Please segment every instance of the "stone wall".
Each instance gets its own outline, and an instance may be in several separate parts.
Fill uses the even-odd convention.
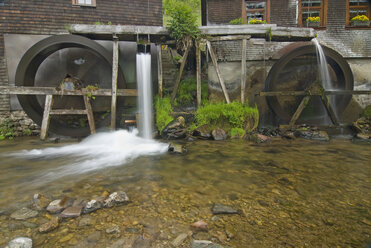
[[[35,123],[26,115],[24,111],[12,111],[11,113],[0,115],[0,126],[4,121],[9,121],[14,131],[14,135],[15,137],[19,136],[30,135],[39,135],[40,131],[40,127]]]

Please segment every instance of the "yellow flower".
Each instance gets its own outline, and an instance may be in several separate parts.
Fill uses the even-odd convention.
[[[358,21],[362,22],[366,22],[370,20],[369,19],[367,16],[363,15],[358,15],[354,17],[351,19],[351,22]]]
[[[266,24],[266,21],[264,20],[254,19],[250,19],[252,20],[249,20],[248,24]]]
[[[320,17],[308,17],[306,20],[306,22],[320,22]]]

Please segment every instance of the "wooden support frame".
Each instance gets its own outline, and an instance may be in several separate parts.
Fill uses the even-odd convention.
[[[158,45],[157,46],[157,53],[158,75],[158,94],[161,99],[163,96],[163,76],[162,59],[162,45],[160,44]]]
[[[246,59],[247,43],[247,39],[243,39],[242,42],[242,50],[241,67],[241,103],[244,103],[245,101],[246,81],[247,77],[246,72],[247,72],[246,63]]]
[[[173,90],[171,97],[171,102],[173,105],[176,95],[177,95],[177,91],[180,83],[184,68],[188,57],[189,49],[190,48],[187,48],[183,56],[181,66],[180,65],[180,70],[175,84]]]
[[[53,95],[46,95],[45,104],[44,109],[42,122],[40,134],[40,138],[41,140],[45,140],[47,136],[48,131],[50,122],[50,113],[52,108],[53,102]]]
[[[202,102],[201,95],[202,97],[201,86],[201,51],[200,44],[198,41],[196,44],[196,71],[197,89],[197,106],[198,108],[201,107]]]
[[[207,44],[208,50],[214,66],[216,72],[220,83],[221,85],[222,90],[224,94],[227,104],[231,103],[230,102],[229,94],[228,94],[224,81],[222,77],[218,66],[217,59],[215,52],[214,52],[212,47],[210,41],[207,40],[206,42]]]
[[[111,111],[111,130],[115,130],[116,128],[116,113],[117,105],[116,107],[117,101],[117,90],[118,70],[118,64],[119,50],[119,46],[118,42],[119,42],[118,38],[115,34],[113,37],[113,54],[112,73],[112,92]]]
[[[90,100],[90,98],[86,95],[83,96],[84,100],[85,108],[86,108],[86,112],[90,129],[92,135],[96,133],[95,124],[94,118],[93,111]]]

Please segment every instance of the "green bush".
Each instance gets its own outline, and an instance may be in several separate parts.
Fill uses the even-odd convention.
[[[237,137],[242,138],[245,134],[245,130],[241,128],[232,128],[230,132],[230,136],[232,137],[236,137],[237,135]]]
[[[211,104],[207,104],[197,110],[195,117],[198,126],[206,125],[210,125],[212,128],[217,127],[223,127],[227,131],[233,128],[239,128],[243,129],[247,132],[253,131],[258,125],[259,117],[259,113],[257,107],[250,107],[247,103],[243,104],[239,102],[235,101],[229,104],[223,103]]]
[[[244,20],[241,18],[236,18],[238,19],[234,19],[229,22],[229,24],[234,25],[240,25],[244,24]]]
[[[169,114],[173,111],[171,104],[170,97],[165,97],[161,98],[157,96],[155,98],[156,122],[156,126],[159,132],[161,133],[164,128],[172,121],[175,119]]]
[[[15,135],[14,132],[13,122],[12,124],[11,120],[8,119],[4,121],[0,124],[0,140],[10,139],[10,140],[14,138]]]
[[[362,117],[371,118],[371,105],[369,105],[363,110],[362,115]]]
[[[191,77],[181,81],[180,83],[178,92],[177,97],[174,102],[175,107],[176,106],[181,105],[187,105],[193,102],[197,101],[197,80],[195,77]],[[202,81],[201,84],[201,99],[204,104],[208,101],[208,85],[206,81]]]

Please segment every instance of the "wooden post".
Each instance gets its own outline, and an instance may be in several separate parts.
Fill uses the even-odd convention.
[[[84,100],[85,106],[88,119],[90,129],[91,133],[92,134],[96,133],[95,126],[94,117],[92,108],[90,100],[90,98],[86,95],[83,96]]]
[[[162,60],[162,47],[160,43],[159,45],[157,45],[157,52],[158,76],[158,94],[161,99],[163,96],[163,77]]]
[[[201,107],[201,98],[202,94],[201,89],[201,53],[200,44],[198,41],[196,44],[196,69],[197,87],[197,107]]]
[[[328,96],[324,94],[321,95],[322,102],[323,102],[330,117],[333,123],[333,124],[338,125],[339,125],[339,122],[338,122],[336,114],[333,109],[330,103]]]
[[[41,128],[40,137],[41,140],[45,140],[47,136],[50,122],[50,113],[53,103],[53,96],[51,95],[46,95],[43,116]]]
[[[112,92],[111,111],[111,130],[115,130],[116,128],[116,118],[117,90],[118,69],[118,52],[119,54],[118,45],[118,38],[115,34],[113,37],[113,53],[112,72]]]
[[[310,96],[305,96],[300,103],[296,111],[292,117],[290,121],[289,126],[292,127],[294,126],[297,120],[300,116],[302,112],[309,102],[310,98]]]
[[[230,102],[229,96],[222,77],[219,69],[216,56],[211,46],[210,40],[209,42],[207,39],[207,45],[210,55],[211,58],[216,72],[222,89],[227,103],[229,104]]]
[[[187,48],[183,56],[182,61],[180,68],[180,70],[175,84],[173,90],[171,97],[171,102],[173,105],[173,103],[175,99],[180,82],[183,72],[187,59],[189,50],[189,48]]]
[[[244,39],[242,41],[242,51],[241,68],[241,102],[243,103],[245,102],[245,98],[246,82],[246,57],[247,41],[248,40]]]

